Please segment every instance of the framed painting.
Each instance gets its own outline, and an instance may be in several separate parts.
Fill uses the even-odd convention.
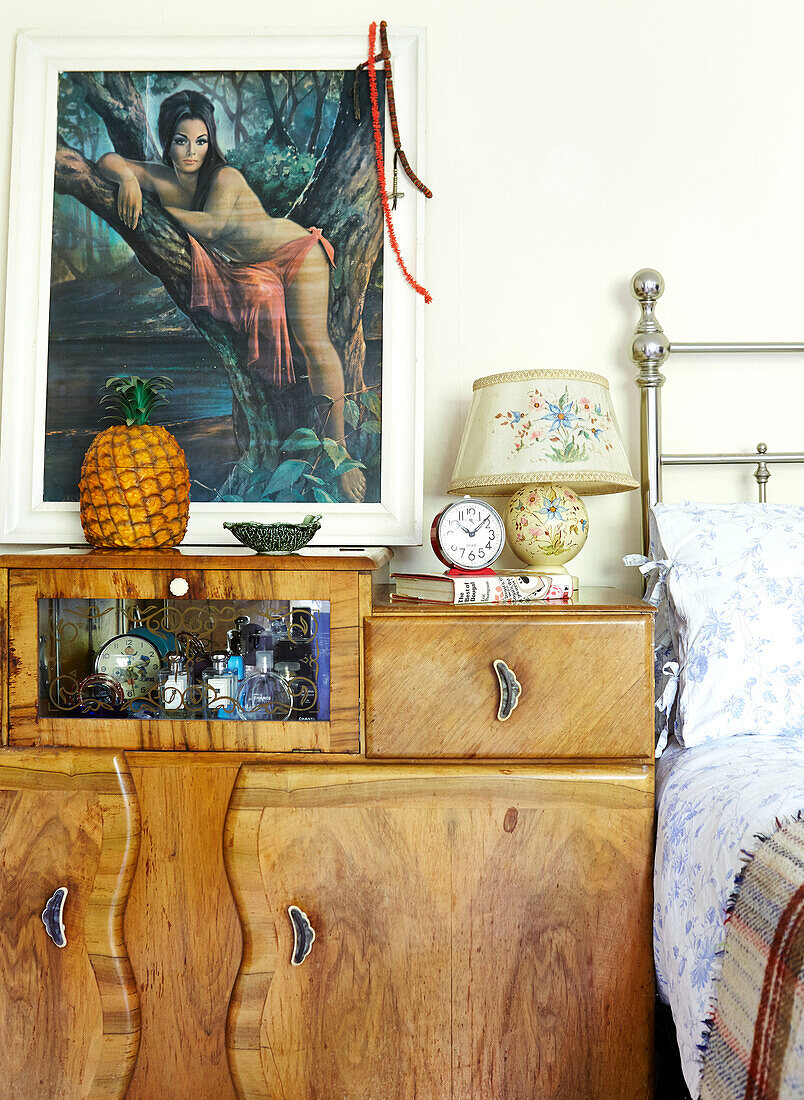
[[[81,543],[78,490],[83,455],[106,415],[100,401],[109,378],[122,374],[169,380],[168,403],[152,418],[173,434],[187,456],[191,482],[189,544],[228,543],[223,519],[293,520],[315,511],[325,517],[317,541],[327,545],[414,544],[421,542],[422,447],[421,304],[386,251],[366,68],[366,33],[241,38],[87,37],[19,35],[17,50],[0,461],[0,542]],[[397,114],[417,169],[423,170],[423,31],[391,34]],[[423,205],[411,188],[394,216],[402,250],[422,275]],[[385,118],[382,70],[377,78],[381,117]]]

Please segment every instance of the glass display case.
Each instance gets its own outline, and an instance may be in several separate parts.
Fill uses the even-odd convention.
[[[330,721],[330,602],[326,600],[295,600],[38,598],[37,603],[38,643],[38,712],[42,718],[74,717],[111,719],[249,721]]]
[[[89,747],[202,752],[359,752],[361,731],[361,623],[371,608],[370,558],[322,555],[273,558],[206,552],[200,554],[127,555],[66,553],[57,557],[26,558],[8,571],[8,743],[15,746]]]

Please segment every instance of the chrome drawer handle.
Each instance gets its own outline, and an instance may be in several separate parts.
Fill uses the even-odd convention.
[[[291,961],[292,965],[299,966],[309,954],[316,935],[306,914],[294,904],[288,907],[288,913],[293,927],[294,937],[294,946]]]
[[[65,900],[68,892],[67,887],[62,886],[57,889],[48,901],[41,916],[46,932],[57,947],[61,948],[65,947],[67,943],[63,921],[63,912]]]
[[[506,721],[517,706],[521,695],[521,686],[514,673],[501,658],[493,661],[493,666],[497,675],[499,686],[500,698],[497,716],[498,721]]]

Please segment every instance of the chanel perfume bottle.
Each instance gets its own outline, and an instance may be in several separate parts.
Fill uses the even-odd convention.
[[[317,704],[319,668],[316,652],[317,643],[316,634],[320,624],[314,617],[311,606],[291,606],[288,634],[291,650],[287,660],[298,663],[300,667],[296,675],[297,679],[294,689],[294,704],[298,712],[297,716],[299,720],[317,720]]]
[[[238,682],[236,672],[228,668],[227,664],[230,654],[224,650],[211,653],[212,667],[203,672],[202,677],[204,692],[204,718],[216,720],[237,720],[239,716],[237,706]]]
[[[167,658],[167,667],[158,671],[159,691],[159,697],[162,708],[167,718],[186,718],[191,716],[188,706],[189,697],[188,692],[191,685],[191,674],[186,661],[181,653],[168,653]]]
[[[275,663],[275,673],[286,685],[292,700],[292,709],[289,716],[290,720],[301,720],[305,718],[309,720],[312,695],[314,687],[307,679],[302,677],[301,666],[297,661],[283,661]],[[315,715],[314,708],[311,715]]]
[[[287,720],[292,714],[292,699],[288,683],[272,670],[273,655],[271,650],[257,650],[255,655],[256,667],[244,681],[238,699],[242,718],[249,720]]]

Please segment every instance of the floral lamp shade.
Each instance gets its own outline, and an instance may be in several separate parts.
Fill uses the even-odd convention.
[[[549,370],[534,370],[499,374],[481,378],[474,382],[472,402],[448,492],[455,494],[473,492],[486,496],[506,496],[527,484],[558,482],[572,488],[580,495],[602,494],[634,489],[638,484],[630,471],[610,397],[608,381],[602,376],[592,373]]]
[[[583,545],[588,531],[588,517],[579,496],[618,492],[638,488],[625,454],[606,378],[594,373],[537,369],[482,377],[474,383],[473,398],[448,491],[453,494],[473,492],[482,497],[511,496],[505,523],[512,549],[529,564],[551,568],[571,559]]]

